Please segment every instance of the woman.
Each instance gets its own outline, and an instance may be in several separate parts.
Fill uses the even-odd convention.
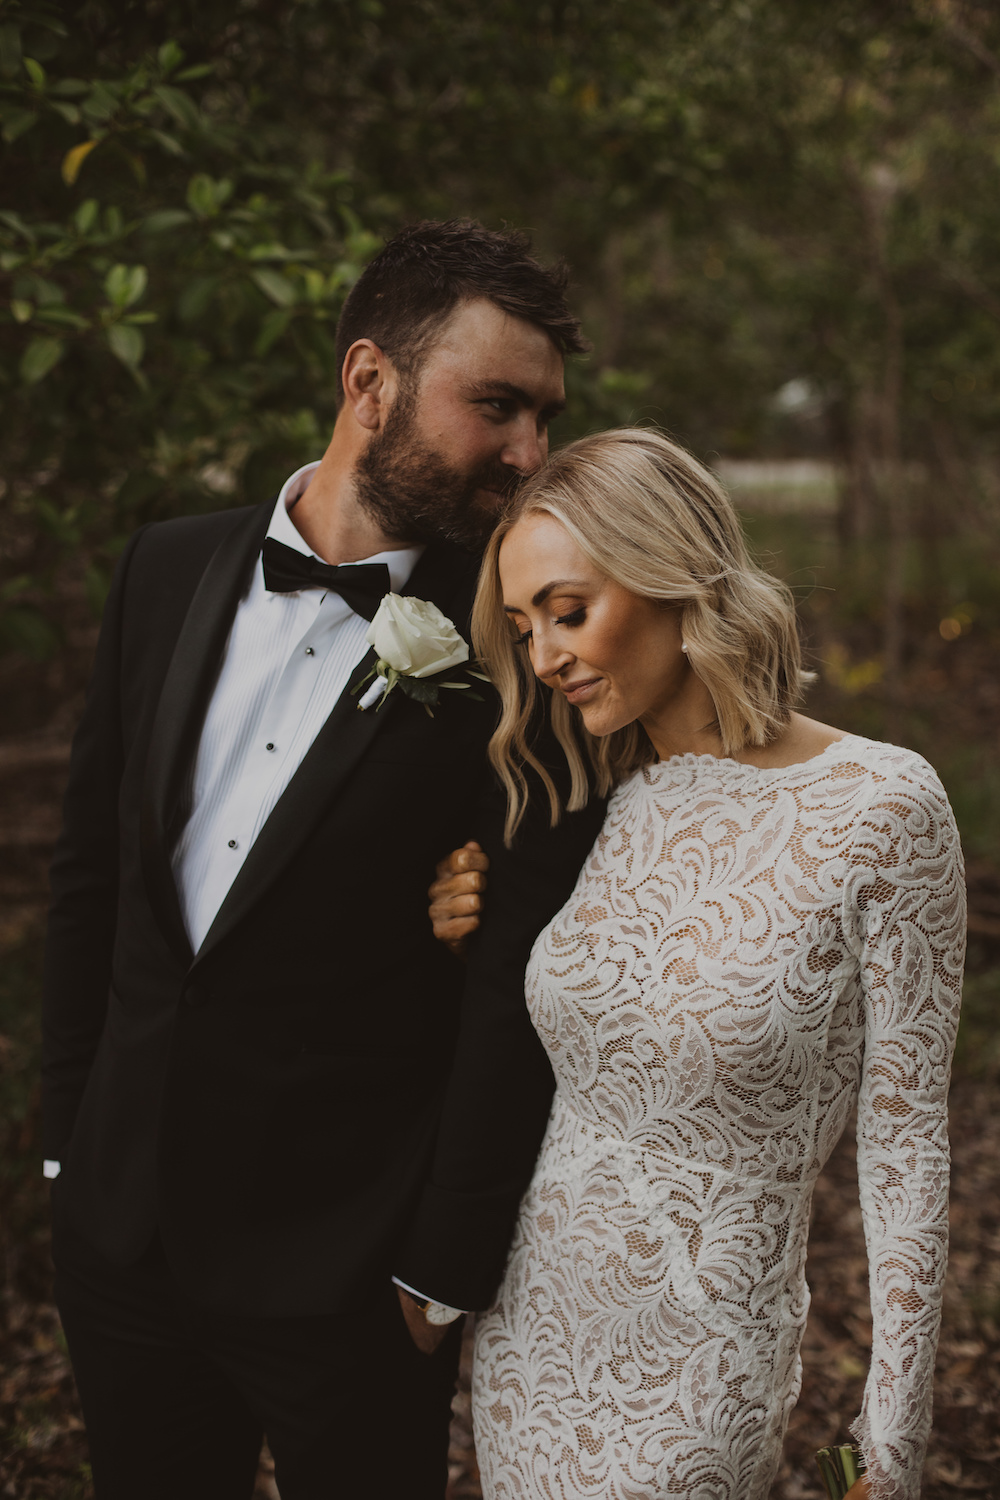
[[[510,836],[524,812],[528,725],[540,681],[572,774],[571,808],[586,799],[589,783],[612,793],[605,825],[568,902],[537,939],[526,976],[526,1000],[557,1077],[553,1110],[495,1306],[478,1320],[474,1382],[475,1434],[485,1496],[498,1500],[637,1500],[670,1495],[719,1500],[764,1500],[777,1470],[785,1425],[799,1388],[799,1347],[809,1299],[803,1273],[812,1188],[854,1105],[874,1323],[872,1362],[856,1432],[869,1467],[851,1496],[917,1497],[929,1422],[947,1234],[946,1089],[960,994],[964,917],[961,853],[950,808],[934,772],[916,753],[846,734],[793,712],[803,678],[793,607],[784,589],[751,564],[734,510],[712,476],[676,445],[651,431],[621,430],[573,443],[527,484],[486,552],[474,622],[477,649],[504,702],[491,754],[508,791]]]

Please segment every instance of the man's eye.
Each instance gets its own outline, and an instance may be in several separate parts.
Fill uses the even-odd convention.
[[[586,610],[583,606],[563,616],[555,618],[554,623],[558,625],[566,625],[572,627],[581,625],[585,621],[586,615]]]

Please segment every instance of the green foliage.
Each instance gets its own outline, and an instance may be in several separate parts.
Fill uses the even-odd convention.
[[[972,0],[922,0],[906,7],[837,0],[820,7],[779,0],[511,0],[471,9],[463,0],[324,0],[287,6],[169,0],[157,7],[5,1],[0,8],[0,124],[7,206],[0,211],[0,384],[8,538],[16,572],[35,580],[16,608],[59,616],[44,592],[66,562],[105,570],[123,537],[144,519],[265,496],[292,467],[322,450],[334,417],[333,327],[345,292],[382,236],[412,217],[469,214],[531,227],[542,254],[566,254],[595,355],[570,371],[571,406],[555,437],[632,420],[658,420],[703,454],[822,452],[843,463],[841,532],[861,541],[907,527],[944,537],[964,520],[991,535],[996,526],[1000,284],[993,250],[1000,228],[995,178],[1000,142],[1000,16]],[[920,467],[923,500],[907,494],[895,521],[889,511],[907,465]],[[71,544],[40,518],[41,501],[74,517]]]
[[[95,76],[57,13],[7,5],[1,50],[0,113],[4,126],[9,209],[0,213],[0,277],[7,297],[0,304],[0,400],[3,404],[6,527],[21,581],[0,622],[5,643],[36,657],[58,643],[48,591],[66,565],[101,577],[129,531],[146,519],[265,495],[285,469],[303,461],[298,439],[308,433],[308,456],[317,456],[334,416],[334,327],[343,297],[377,242],[347,203],[350,179],[299,150],[294,130],[263,132],[251,111],[236,119],[220,100],[205,99],[215,66],[183,67],[184,49],[171,39]]]

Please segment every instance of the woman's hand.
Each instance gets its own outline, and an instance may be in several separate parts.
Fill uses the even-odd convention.
[[[454,851],[436,866],[436,879],[427,892],[431,899],[429,911],[435,937],[446,944],[456,956],[462,956],[467,938],[479,925],[489,860],[477,842],[470,841],[460,849]]]
[[[844,1500],[870,1500],[870,1489],[868,1480],[865,1475],[861,1475],[845,1494]]]

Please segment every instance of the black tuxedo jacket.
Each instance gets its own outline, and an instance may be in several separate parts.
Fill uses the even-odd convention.
[[[185,820],[194,754],[238,601],[250,581],[273,505],[151,525],[134,536],[120,563],[107,607],[87,706],[74,745],[63,831],[54,861],[44,1006],[45,1154],[64,1163],[53,1190],[56,1215],[122,1265],[140,1257],[157,1227],[182,1288],[201,1303],[236,1312],[273,1315],[335,1312],[390,1271],[439,1300],[464,1308],[487,1305],[499,1281],[517,1204],[533,1165],[551,1097],[551,1072],[524,1011],[523,970],[533,937],[566,897],[600,823],[600,803],[550,831],[541,816],[511,853],[501,846],[502,806],[484,758],[496,703],[447,692],[433,717],[397,690],[378,711],[359,712],[350,688],[371,670],[374,651],[362,662],[261,831],[197,955],[188,944],[171,869],[170,853]],[[493,860],[488,916],[467,968],[432,939],[425,897],[437,858],[469,837],[479,838]],[[427,548],[406,588],[465,627],[475,582],[475,560],[440,543]]]

